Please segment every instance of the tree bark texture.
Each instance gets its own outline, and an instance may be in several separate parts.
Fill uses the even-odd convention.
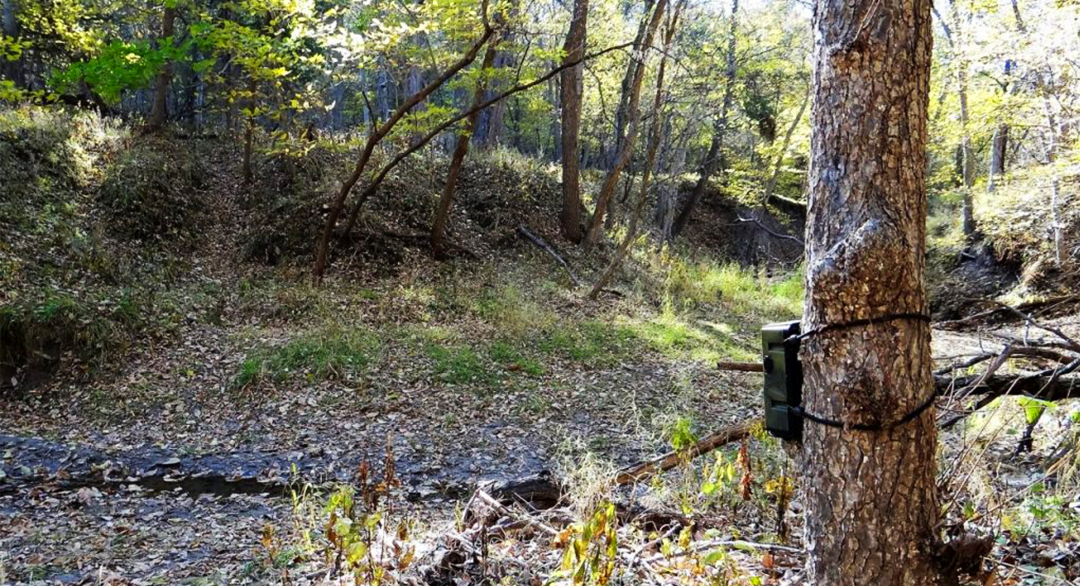
[[[930,0],[823,0],[815,5],[814,85],[807,239],[807,291],[802,331],[890,314],[928,312],[924,274],[926,199],[925,188],[928,96],[932,44]],[[861,431],[806,422],[802,451],[808,581],[819,586],[925,586],[943,583],[935,559],[939,508],[935,484],[936,432],[932,407],[908,423],[880,431]],[[808,413],[846,423],[888,426],[923,404],[934,391],[931,367],[929,323],[916,319],[896,319],[863,326],[824,330],[803,340],[801,357],[805,374],[804,407]]]
[[[720,114],[715,123],[709,150],[699,172],[699,177],[689,199],[674,221],[672,229],[672,238],[677,237],[688,223],[694,209],[700,201],[712,176],[716,171],[722,159],[722,149],[728,122],[728,114],[732,106],[735,77],[737,72],[736,55],[738,0],[732,0],[732,9],[728,40],[724,94]]]
[[[580,156],[579,143],[584,64],[580,63],[561,72],[562,136],[562,207],[560,217],[560,224],[563,237],[572,242],[580,243],[581,235]],[[564,46],[564,63],[580,60],[584,55],[586,43],[588,0],[575,0],[572,18]]]

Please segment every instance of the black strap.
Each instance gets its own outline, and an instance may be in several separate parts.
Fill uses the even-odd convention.
[[[852,328],[856,327],[901,320],[912,320],[923,321],[928,323],[932,321],[932,317],[923,313],[911,312],[901,312],[870,318],[865,318],[834,324],[829,324],[809,330],[800,334],[789,337],[786,341],[798,340],[802,340],[825,332]]]
[[[914,420],[932,405],[937,395],[936,391],[930,393],[929,397],[920,405],[897,420],[888,424],[868,424],[858,423],[850,424],[812,414],[806,411],[800,406],[793,407],[793,411],[802,418],[825,426],[861,431],[883,431],[895,428]],[[784,342],[799,341],[826,332],[900,320],[913,320],[931,322],[931,317],[923,313],[909,312],[900,312],[872,318],[865,318],[834,324],[830,324],[809,330],[803,333],[789,337]]]
[[[859,423],[849,424],[839,421],[815,415],[805,411],[801,406],[793,406],[793,411],[802,418],[825,426],[861,431],[885,431],[901,426],[915,419],[932,405],[937,395],[936,391],[931,393],[923,403],[894,422],[886,424],[867,424]]]

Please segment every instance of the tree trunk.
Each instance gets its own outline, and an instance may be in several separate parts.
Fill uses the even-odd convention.
[[[974,183],[975,161],[971,140],[969,125],[968,90],[968,65],[965,42],[963,35],[965,31],[956,0],[950,0],[953,18],[953,32],[949,36],[956,62],[961,132],[961,172],[964,191],[962,201],[962,227],[965,237],[969,239],[974,236],[977,229],[973,211],[973,197],[972,188]]]
[[[995,130],[992,140],[991,161],[989,169],[987,189],[990,192],[995,191],[998,179],[1004,175],[1006,158],[1010,128],[1008,124],[999,124]]]
[[[167,116],[167,99],[172,73],[172,61],[166,61],[161,68],[156,79],[153,105],[147,123],[147,128],[151,130],[158,130],[164,126]],[[177,10],[174,0],[166,0],[162,21],[161,38],[162,44],[168,39],[170,43],[174,33]]]
[[[1060,127],[1049,98],[1044,95],[1043,100],[1049,131],[1049,141],[1047,151],[1047,163],[1052,167],[1051,176],[1051,232],[1055,257],[1055,263],[1059,268],[1064,261],[1065,247],[1063,233],[1064,223],[1060,211],[1061,202],[1059,172],[1057,168],[1057,153],[1060,136]]]
[[[250,95],[248,101],[248,113],[246,117],[246,125],[242,167],[243,178],[245,183],[251,183],[253,179],[252,161],[255,123],[255,116],[257,83],[254,77],[250,77],[248,89]]]
[[[343,183],[332,203],[317,244],[313,272],[314,280],[319,281],[323,277],[327,264],[330,240],[351,191],[363,174],[376,146],[408,112],[411,108],[425,99],[454,75],[474,61],[481,47],[491,38],[494,30],[486,26],[483,33],[464,55],[418,93],[412,95],[396,111],[374,130],[368,138],[352,172]],[[350,226],[354,223],[364,198],[354,207],[349,222]],[[481,10],[487,11],[487,0],[481,4]]]
[[[661,57],[657,74],[656,87],[649,138],[638,197],[632,212],[626,235],[607,266],[590,291],[587,298],[595,300],[603,289],[610,281],[628,254],[630,247],[637,238],[639,226],[643,216],[651,179],[651,174],[660,142],[662,122],[661,112],[666,62],[678,23],[678,17],[687,0],[679,0],[671,14],[664,33],[664,51]]]
[[[595,245],[599,240],[607,207],[614,193],[623,169],[629,162],[638,133],[641,114],[639,105],[641,88],[645,73],[648,50],[652,43],[655,33],[667,4],[667,0],[658,0],[654,12],[645,16],[649,20],[643,39],[635,48],[631,62],[636,64],[636,72],[630,90],[628,105],[628,120],[626,137],[621,146],[614,164],[606,177],[599,194],[586,237],[586,244],[590,246]]]
[[[775,189],[782,166],[783,160],[789,146],[793,134],[798,124],[802,117],[809,102],[810,96],[809,89],[801,104],[796,116],[792,121],[786,133],[775,162],[773,171],[768,181],[764,192],[763,205],[768,205]]]
[[[945,580],[935,561],[939,509],[935,484],[936,432],[932,407],[906,423],[889,427],[924,403],[935,392],[931,371],[929,322],[913,318],[880,320],[870,325],[843,327],[843,323],[901,313],[924,314],[928,311],[924,275],[925,258],[927,110],[932,45],[930,0],[828,0],[816,6],[809,213],[807,223],[807,293],[802,331],[833,326],[803,340],[801,355],[805,374],[804,407],[807,413],[845,423],[842,429],[806,421],[802,453],[808,583],[818,585],[933,586]],[[851,429],[854,424],[881,425],[880,431]]]
[[[615,112],[615,125],[613,139],[610,143],[610,149],[607,155],[607,169],[613,169],[626,139],[627,126],[630,116],[630,104],[633,87],[639,64],[638,60],[632,57],[628,63],[620,88],[620,100]],[[645,38],[649,28],[649,14],[653,7],[655,0],[644,0],[644,7],[643,16],[634,40],[636,49],[633,55],[637,56],[637,50],[642,50]]]
[[[506,101],[500,101],[493,106],[480,112],[473,134],[473,140],[474,146],[484,149],[490,149],[500,144],[505,127],[505,117],[507,106]],[[496,72],[507,70],[515,64],[513,53],[509,50],[498,50],[493,63],[493,67]],[[496,79],[488,82],[488,88],[485,92],[484,99],[488,100],[509,87],[510,85],[504,77],[496,75]],[[512,44],[513,34],[507,33],[502,43],[503,45]],[[516,11],[516,5],[510,11]]]
[[[989,193],[995,191],[998,180],[1005,175],[1006,167],[1006,162],[1010,131],[1010,126],[1006,121],[997,125],[992,138],[991,151],[991,159],[989,167],[987,189]],[[1002,89],[1003,94],[1010,96],[1016,93],[1017,85],[1011,81],[1013,64],[1012,60],[1006,58],[1004,66],[1004,83]]]
[[[563,237],[574,243],[580,243],[581,237],[580,155],[579,142],[584,63],[565,70],[561,73],[562,131],[562,193],[563,197],[560,224]],[[588,5],[588,0],[575,0],[572,18],[564,46],[564,64],[584,56],[586,38]]]
[[[465,123],[458,137],[450,164],[444,189],[439,201],[433,224],[430,242],[432,253],[437,258],[444,257],[443,241],[451,207],[456,191],[457,182],[461,166],[468,152],[471,139],[471,135],[479,116],[480,110],[476,110],[465,119]],[[496,37],[489,44],[481,65],[481,72],[475,87],[472,104],[472,108],[476,109],[484,100],[485,90],[487,86],[485,75],[489,72],[494,62],[497,48],[500,38]]]
[[[704,194],[710,179],[717,169],[722,158],[722,150],[728,122],[728,114],[732,106],[734,86],[737,69],[736,65],[737,17],[739,0],[732,0],[732,8],[726,60],[725,87],[720,115],[714,124],[713,134],[708,153],[699,172],[699,178],[689,199],[674,221],[672,228],[672,238],[677,237],[688,223],[694,209]]]

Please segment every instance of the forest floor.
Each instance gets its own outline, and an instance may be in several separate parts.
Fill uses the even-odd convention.
[[[760,414],[760,374],[717,371],[717,360],[756,360],[761,323],[798,318],[803,298],[799,271],[748,268],[731,263],[731,204],[707,203],[692,230],[694,243],[662,254],[642,248],[611,293],[589,302],[548,255],[514,235],[515,223],[498,220],[484,231],[473,220],[491,219],[490,202],[470,193],[468,172],[454,239],[471,252],[435,262],[415,240],[368,229],[365,237],[387,248],[377,257],[342,254],[326,284],[312,287],[303,265],[262,266],[244,258],[251,213],[232,161],[211,159],[204,210],[211,220],[184,258],[181,277],[160,286],[176,303],[168,325],[133,340],[119,360],[95,362],[69,352],[48,378],[26,370],[18,392],[0,393],[0,584],[232,584],[321,582],[340,553],[326,516],[340,504],[341,486],[358,486],[361,469],[382,470],[392,460],[398,480],[377,510],[386,526],[391,518],[426,548],[398,562],[418,564],[442,537],[461,527],[464,504],[483,483],[550,471],[568,488],[572,509],[589,520],[615,469]],[[1001,584],[1063,582],[1080,574],[1080,553],[1073,535],[1080,512],[1076,493],[1035,486],[1050,461],[1076,437],[1076,409],[1061,405],[1041,420],[1031,453],[1015,454],[1027,407],[1010,398],[941,436],[943,463],[959,462],[960,482],[944,491],[974,528],[1001,536],[993,555]],[[735,584],[799,583],[801,557],[767,553],[799,551],[799,501],[794,499],[784,528],[776,513],[793,464],[781,444],[758,432],[745,444],[728,446],[631,491],[631,498],[671,518],[692,518],[696,529],[685,535],[641,529],[639,549],[692,551],[689,539],[761,545],[695,553],[685,571],[713,577]],[[559,564],[559,547],[508,539],[481,561],[485,581],[530,584],[546,581]],[[934,352],[941,365],[1001,345],[994,332],[1024,333],[1005,324],[992,331],[934,333]],[[603,265],[596,259],[568,250],[570,262],[585,277]],[[1080,338],[1080,317],[1067,312],[1053,323]],[[474,187],[506,170],[496,165],[475,170]],[[547,566],[516,561],[526,548]],[[1070,470],[1057,487],[1076,486]],[[556,241],[550,224],[536,230]]]

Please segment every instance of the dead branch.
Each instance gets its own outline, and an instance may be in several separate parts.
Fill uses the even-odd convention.
[[[804,240],[796,236],[779,233],[767,227],[757,218],[749,218],[737,217],[737,223],[754,223],[762,230],[768,234],[776,238],[790,240],[796,242],[801,246],[805,246]],[[774,195],[773,198],[778,198],[779,196]]]
[[[567,261],[556,251],[541,237],[533,232],[526,225],[519,225],[517,228],[517,233],[555,259],[558,264],[565,270],[575,286],[579,286],[580,282]]]
[[[754,428],[762,422],[757,419],[725,427],[707,436],[688,449],[680,451],[671,451],[649,460],[643,461],[627,467],[620,470],[614,481],[616,485],[623,485],[638,481],[652,475],[675,467],[682,462],[694,459],[729,443],[743,439],[749,436]]]
[[[748,372],[764,372],[763,364],[758,362],[744,362],[722,361],[717,363],[718,370]]]
[[[994,300],[987,299],[982,301],[996,305],[994,309],[984,311],[959,319],[939,322],[937,326],[944,329],[958,329],[981,322],[987,322],[1010,315],[1018,317],[1022,320],[1030,320],[1033,315],[1046,312],[1066,304],[1074,302],[1080,302],[1080,295],[1073,294],[1024,303],[1016,306],[1010,306]]]

